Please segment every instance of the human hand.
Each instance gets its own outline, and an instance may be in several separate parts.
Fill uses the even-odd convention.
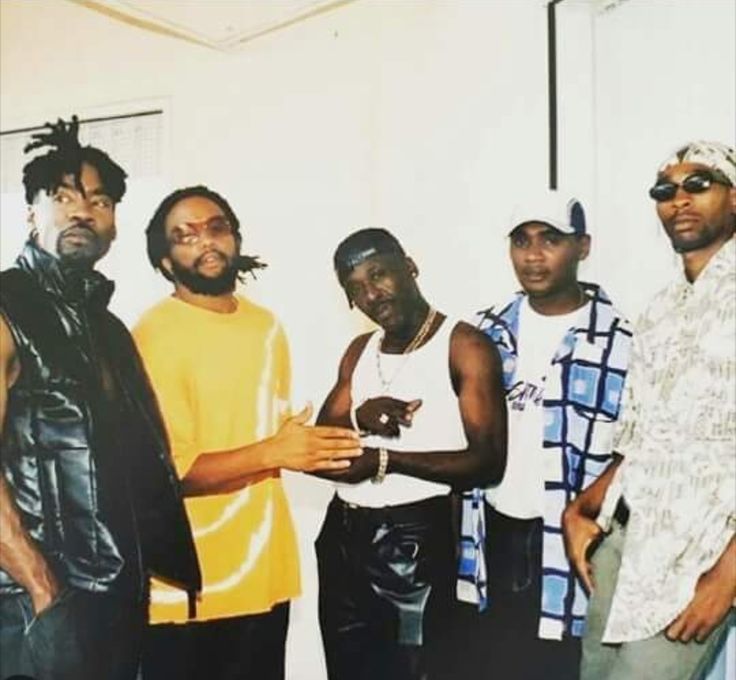
[[[351,484],[356,484],[376,476],[378,469],[379,460],[378,455],[378,450],[374,448],[365,448],[361,457],[353,461],[348,469],[336,470],[318,476],[329,479],[336,482]]]
[[[338,470],[350,467],[352,460],[362,455],[358,434],[353,430],[339,427],[325,426],[310,426],[306,424],[312,416],[313,410],[310,403],[301,412],[286,420],[272,439],[275,466],[303,472]]]
[[[577,505],[573,501],[564,511],[562,517],[562,525],[566,551],[569,559],[588,592],[592,591],[594,586],[591,566],[589,560],[589,555],[591,548],[602,534],[602,529],[595,521],[581,512]]]
[[[420,407],[423,402],[419,399],[405,401],[385,396],[365,400],[356,410],[356,420],[361,431],[384,437],[400,437],[400,426],[407,427],[411,426],[413,415]]]
[[[697,642],[702,643],[724,618],[731,608],[736,590],[736,578],[732,570],[725,569],[718,562],[712,569],[701,575],[696,586],[695,594],[686,608],[665,630],[666,637],[671,640],[686,643],[694,638]]]
[[[34,611],[34,615],[38,615],[51,606],[61,593],[62,589],[60,584],[48,565],[45,565],[42,572],[32,585],[28,586],[28,593],[31,599]]]

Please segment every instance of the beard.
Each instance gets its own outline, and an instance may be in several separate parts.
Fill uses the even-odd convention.
[[[719,229],[708,226],[698,233],[689,235],[681,235],[674,232],[668,234],[673,248],[676,253],[681,254],[695,251],[706,248],[717,242],[721,237],[723,232]]]
[[[56,243],[56,253],[59,260],[65,267],[84,269],[92,268],[95,264],[107,251],[109,244],[104,243],[97,233],[93,230],[82,225],[76,225],[59,233]]]
[[[176,280],[193,293],[211,296],[217,296],[234,291],[238,275],[238,269],[232,260],[228,260],[226,268],[215,277],[201,275],[196,269],[197,263],[191,268],[183,267],[172,259],[171,261],[172,273]]]
[[[681,254],[703,249],[719,242],[724,243],[730,239],[736,231],[736,215],[731,214],[723,219],[705,221],[697,231],[683,234],[677,233],[674,219],[663,224],[668,237],[675,252]]]

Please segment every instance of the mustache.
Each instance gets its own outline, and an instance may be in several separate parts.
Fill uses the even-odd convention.
[[[195,268],[200,265],[203,257],[213,252],[217,253],[230,267],[235,269],[239,280],[243,281],[242,275],[249,274],[255,279],[257,279],[255,272],[259,270],[267,269],[268,264],[262,261],[258,255],[249,255],[238,253],[230,260],[220,251],[216,249],[211,249],[197,258],[194,263]]]
[[[220,250],[213,249],[203,254],[196,259],[194,265],[199,266],[203,257],[213,252],[217,253],[226,262],[238,272],[238,276],[246,274],[250,274],[255,279],[257,278],[255,272],[267,268],[268,264],[260,260],[260,256],[256,255],[236,254],[233,259],[228,259]]]
[[[395,304],[393,298],[383,298],[371,304],[369,308],[369,312],[374,315],[378,313],[379,309],[386,304],[391,305]]]
[[[74,230],[82,230],[87,232],[92,236],[96,237],[97,235],[92,226],[90,222],[86,221],[75,221],[71,223],[63,230],[62,235]]]
[[[232,262],[224,253],[217,249],[211,248],[197,257],[194,262],[194,266],[198,266],[201,265],[204,259],[212,255],[217,255],[224,263],[232,264]]]

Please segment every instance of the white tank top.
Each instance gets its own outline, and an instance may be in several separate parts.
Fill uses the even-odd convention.
[[[457,321],[446,318],[433,337],[425,344],[409,354],[387,354],[379,351],[383,333],[377,330],[369,339],[357,363],[352,377],[351,392],[352,404],[359,404],[366,399],[384,395],[407,401],[422,399],[422,405],[414,414],[411,427],[402,427],[400,438],[385,438],[372,435],[361,439],[365,447],[385,447],[399,456],[401,450],[418,452],[463,450],[467,448],[467,440],[462,423],[458,398],[452,388],[449,364],[450,337]],[[375,484],[368,480],[354,485],[338,484],[337,493],[344,501],[361,506],[376,507],[390,506],[413,502],[434,496],[448,494],[450,486],[394,473],[386,476],[383,483]]]

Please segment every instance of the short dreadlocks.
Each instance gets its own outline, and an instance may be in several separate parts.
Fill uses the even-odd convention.
[[[87,163],[96,168],[105,191],[116,204],[120,201],[126,190],[126,172],[103,151],[90,145],[82,147],[78,141],[79,119],[73,115],[69,123],[59,118],[56,123],[45,123],[44,130],[31,136],[33,140],[23,148],[26,153],[39,148],[51,147],[50,151],[29,161],[23,168],[23,180],[26,202],[30,206],[41,191],[51,194],[60,186],[64,177],[68,175],[72,175],[75,187],[81,190],[80,176],[83,163]]]

